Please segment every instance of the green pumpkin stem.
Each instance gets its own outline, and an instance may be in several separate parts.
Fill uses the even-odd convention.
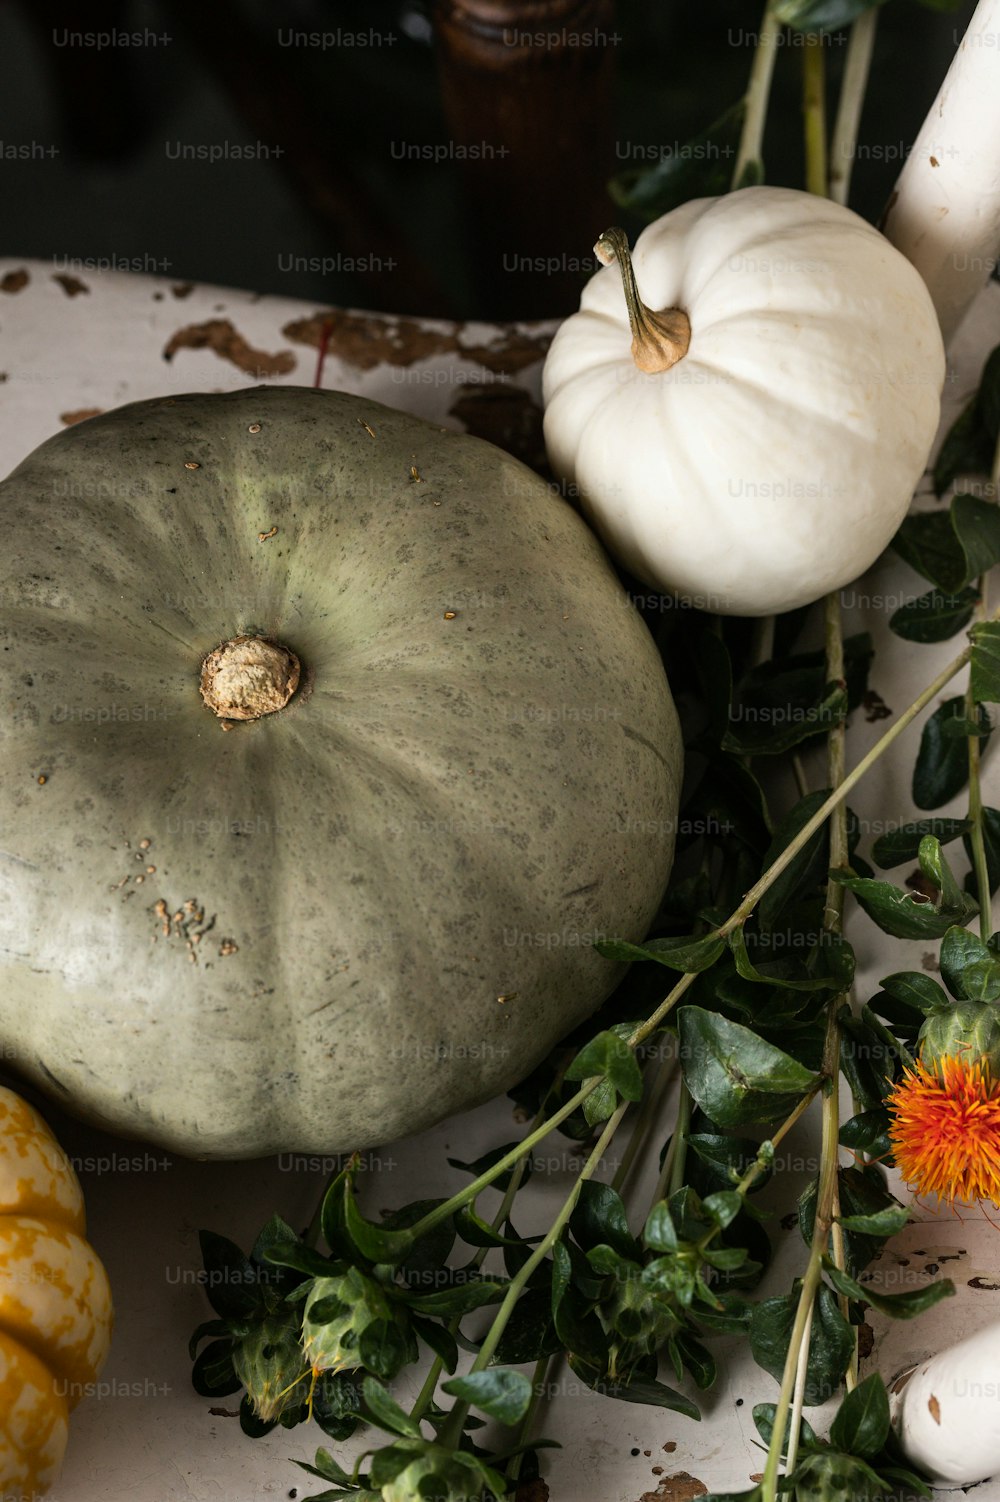
[[[632,356],[637,368],[645,373],[656,373],[668,370],[687,354],[690,342],[691,328],[687,314],[679,308],[670,308],[657,312],[647,308],[639,296],[626,233],[621,229],[613,226],[600,236],[594,248],[595,255],[606,265],[617,259],[621,273],[632,336]]]

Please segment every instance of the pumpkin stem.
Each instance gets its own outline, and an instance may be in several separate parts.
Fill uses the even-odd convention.
[[[691,328],[687,314],[681,309],[671,308],[656,312],[646,307],[639,296],[626,233],[616,227],[604,231],[594,247],[594,253],[603,264],[608,265],[617,259],[621,273],[632,336],[632,355],[637,368],[646,373],[656,373],[668,370],[687,354],[690,342]]]
[[[226,642],[208,654],[202,665],[200,688],[205,704],[224,721],[244,720],[255,719],[282,709],[296,691],[300,676],[300,664],[296,655],[287,648],[260,637],[242,635]]]

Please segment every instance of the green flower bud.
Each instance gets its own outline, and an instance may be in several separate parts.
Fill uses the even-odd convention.
[[[797,1468],[793,1494],[794,1502],[874,1502],[885,1496],[885,1490],[866,1464],[855,1457],[837,1452],[827,1452],[806,1457]]]
[[[501,1479],[485,1465],[479,1457],[428,1441],[404,1441],[381,1453],[383,1464],[372,1463],[372,1480],[379,1479],[382,1502],[412,1502],[419,1498],[433,1498],[435,1502],[469,1502],[485,1493],[488,1477],[502,1487]],[[396,1470],[393,1476],[381,1476],[383,1471]],[[406,1452],[410,1452],[413,1458],[406,1462]],[[401,1469],[395,1468],[402,1461]]]
[[[303,1359],[299,1338],[297,1310],[289,1309],[267,1317],[235,1344],[233,1356],[234,1370],[245,1388],[256,1415],[263,1422],[276,1421],[288,1410],[299,1406],[306,1401],[307,1389],[304,1380],[310,1370]]]
[[[675,1308],[673,1292],[650,1286],[643,1269],[634,1264],[632,1270],[623,1276],[624,1269],[614,1278],[609,1295],[601,1301],[597,1311],[602,1327],[612,1340],[609,1352],[608,1374],[613,1378],[625,1373],[643,1357],[655,1352],[680,1328],[681,1320]]]
[[[932,1071],[944,1056],[957,1057],[971,1063],[981,1060],[993,1079],[1000,1079],[1000,1007],[997,1003],[980,1001],[959,1001],[953,1005],[935,1010],[928,1014],[919,1034],[920,1059]]]
[[[302,1322],[302,1349],[307,1363],[314,1372],[358,1368],[363,1364],[358,1352],[359,1342],[365,1330],[374,1322],[394,1319],[394,1311],[383,1289],[353,1266],[344,1275],[315,1279],[305,1301]]]

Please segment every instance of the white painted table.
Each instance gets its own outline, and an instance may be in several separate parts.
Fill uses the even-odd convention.
[[[297,1226],[307,1222],[330,1165],[294,1163],[289,1156],[232,1164],[199,1164],[110,1138],[71,1120],[46,1101],[43,1109],[77,1164],[87,1199],[91,1238],[108,1269],[116,1295],[118,1329],[100,1391],[76,1409],[64,1474],[52,1502],[252,1502],[321,1490],[288,1457],[310,1461],[324,1437],[312,1424],[250,1441],[239,1432],[235,1398],[211,1402],[192,1390],[186,1338],[210,1312],[199,1284],[198,1227],[211,1228],[247,1246],[273,1210]],[[0,269],[0,475],[61,426],[122,403],[174,392],[228,390],[260,382],[311,385],[324,310],[289,300],[116,273],[60,278],[50,264],[3,260]],[[775,1400],[776,1389],[737,1342],[713,1342],[725,1370],[715,1390],[701,1397],[701,1425],[659,1410],[597,1398],[560,1367],[540,1428],[565,1446],[544,1461],[553,1502],[684,1502],[699,1489],[739,1490],[763,1464],[750,1412],[755,1402]],[[460,325],[335,312],[323,382],[501,442],[528,460],[540,456],[540,364],[551,325]],[[882,1276],[907,1249],[924,1251],[922,1269],[936,1247],[966,1252],[946,1267],[959,1284],[959,1296],[913,1324],[875,1333],[886,1376],[1000,1312],[1000,1289],[969,1286],[1000,1281],[1000,1240],[975,1210],[964,1227],[918,1206],[920,1225],[908,1229],[883,1260]],[[446,1153],[469,1159],[516,1134],[511,1102],[505,1098],[383,1151],[364,1181],[368,1212],[457,1187]],[[920,581],[890,553],[849,595],[848,628],[871,630],[877,651],[872,685],[894,711],[904,707],[957,648],[912,647],[889,634],[885,622],[897,603],[923,591]],[[1000,286],[983,293],[953,347],[943,427],[949,425],[975,386],[984,357],[1000,339]],[[911,727],[850,800],[864,827],[892,810],[901,821],[914,816],[907,791],[920,725]],[[859,955],[858,994],[866,999],[890,970],[919,965],[919,953],[855,915],[849,931]],[[530,1195],[535,1224],[522,1212],[522,1233],[542,1228],[570,1186],[572,1146],[557,1136],[543,1150],[561,1161]],[[775,1260],[762,1292],[785,1292],[806,1259],[797,1233],[773,1222]],[[787,1157],[805,1168],[783,1178],[782,1210],[815,1171],[815,1133],[809,1121],[787,1143]],[[885,727],[856,716],[848,737],[849,759],[857,760]],[[986,801],[1000,804],[1000,775],[986,760]],[[973,1490],[977,1502],[1000,1502],[1000,1478]],[[648,1199],[654,1175],[647,1171],[636,1182],[635,1205]],[[408,1372],[400,1382],[400,1398],[416,1395],[417,1379]],[[809,1410],[810,1420],[822,1430],[823,1411]]]

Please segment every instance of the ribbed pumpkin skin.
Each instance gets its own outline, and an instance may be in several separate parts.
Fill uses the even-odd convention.
[[[76,1174],[46,1123],[33,1108],[11,1091],[0,1087],[0,1496],[7,1502],[34,1498],[49,1488],[58,1477],[67,1440],[69,1411],[88,1393],[107,1357],[113,1321],[111,1294],[105,1271],[85,1237],[84,1206]]]
[[[77,425],[44,444],[0,486],[4,635],[0,683],[13,713],[1,749],[0,956],[4,1031],[37,1084],[99,1123],[200,1158],[353,1149],[419,1129],[507,1088],[606,996],[622,973],[590,947],[594,936],[642,937],[669,875],[681,764],[680,734],[660,659],[596,540],[566,502],[499,449],[354,397],[307,390],[260,388],[139,403]],[[243,633],[276,639],[300,656],[303,684],[283,711],[224,730],[199,696],[200,663],[219,644]]]

